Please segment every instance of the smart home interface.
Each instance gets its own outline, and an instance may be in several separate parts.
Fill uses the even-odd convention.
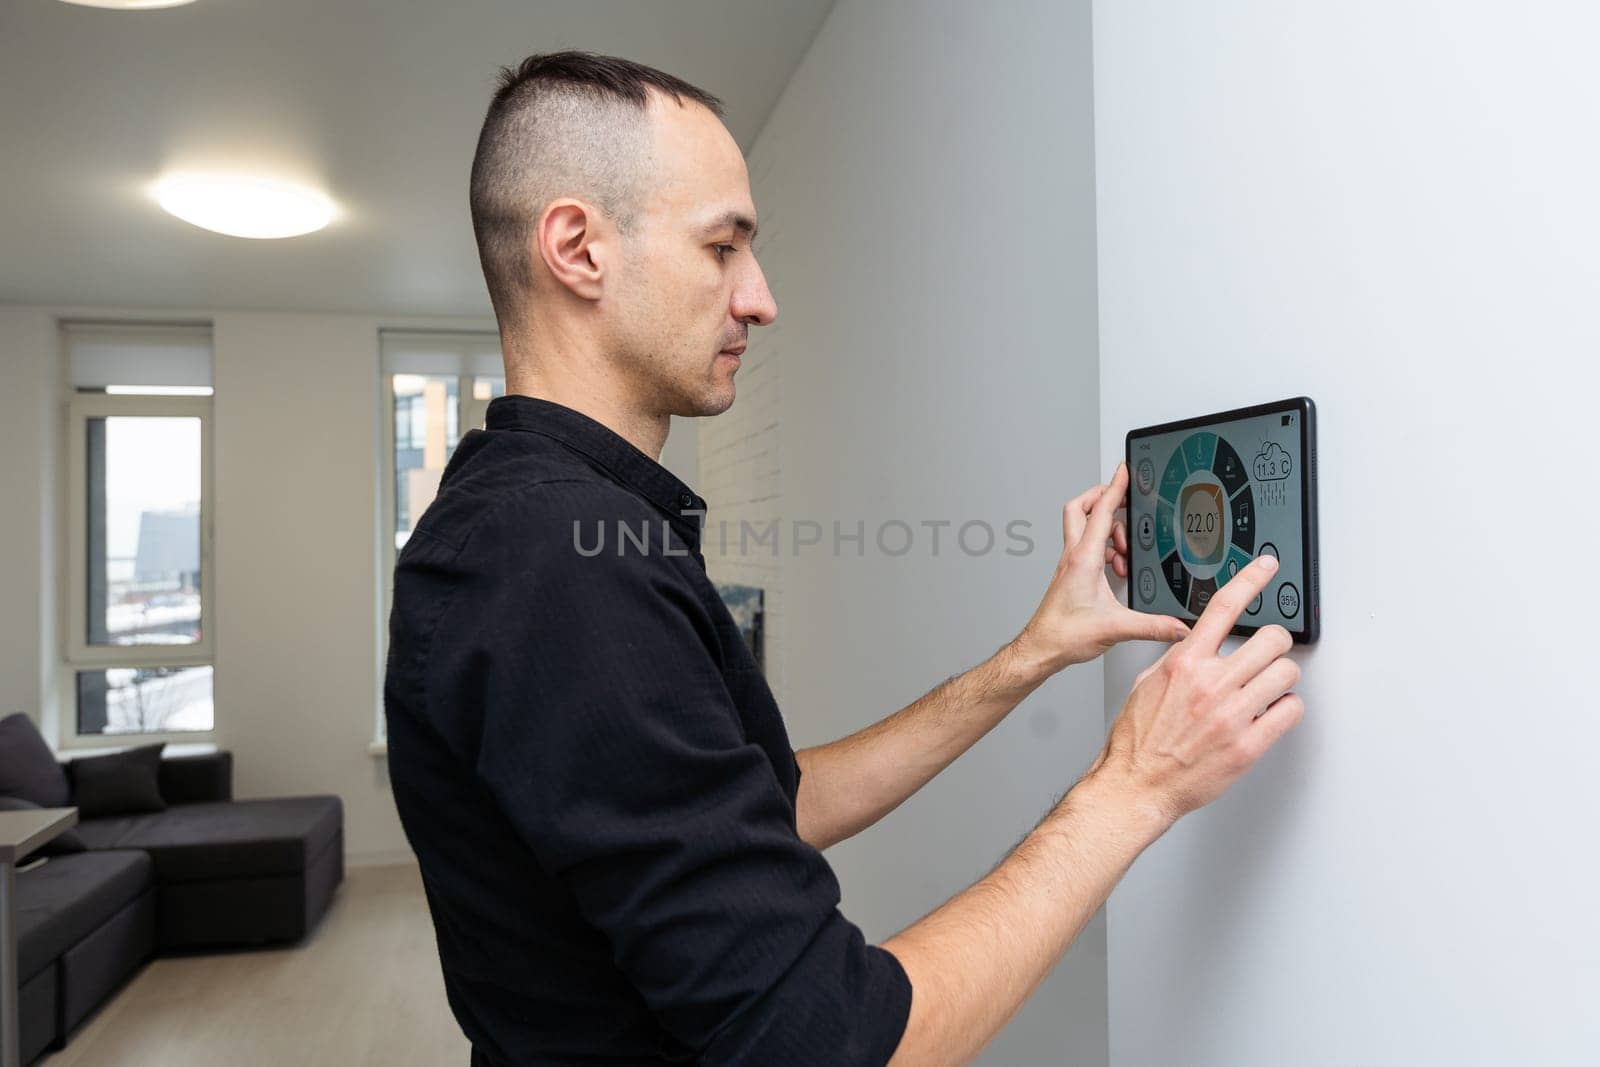
[[[1316,595],[1315,536],[1314,405],[1305,397],[1131,431],[1126,439],[1129,480],[1128,515],[1130,539],[1129,602],[1134,609],[1193,621],[1233,575],[1259,555],[1275,555],[1281,564],[1264,592],[1246,607],[1234,632],[1247,633],[1269,624],[1283,625],[1300,641],[1316,640],[1321,618]]]

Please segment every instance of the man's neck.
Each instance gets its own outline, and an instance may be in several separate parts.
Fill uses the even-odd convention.
[[[658,461],[670,430],[670,418],[667,414],[641,412],[596,383],[533,371],[508,372],[507,393],[531,396],[565,406],[598,422],[619,435],[652,459]]]

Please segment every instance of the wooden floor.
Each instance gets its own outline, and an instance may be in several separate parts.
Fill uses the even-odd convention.
[[[292,948],[152,960],[106,1002],[60,1051],[37,1061],[49,1067],[191,1067],[207,1067],[401,1065],[467,1067],[469,1048],[446,1004],[432,926],[415,866],[352,868],[315,933]]]

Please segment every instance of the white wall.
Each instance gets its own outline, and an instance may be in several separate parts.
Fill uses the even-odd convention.
[[[674,419],[671,430],[660,455],[658,461],[687,485],[693,487],[699,485],[700,477],[696,420]]]
[[[380,689],[377,536],[379,491],[376,323],[366,317],[229,312],[214,315],[215,509],[217,594],[215,697],[220,741],[235,752],[235,787],[240,796],[334,792],[344,797],[347,850],[355,858],[403,859],[409,854],[394,808],[383,761],[368,755]]]
[[[0,450],[0,497],[9,518],[0,524],[0,716],[27,711],[50,737],[59,719],[55,696],[60,646],[58,638],[57,543],[58,516],[55,508],[47,505],[55,499],[62,407],[59,402],[58,336],[53,318],[37,309],[0,306],[0,426],[5,426],[5,447]]]
[[[214,324],[216,397],[214,403],[217,743],[235,754],[235,786],[240,797],[315,792],[339,793],[346,806],[346,848],[353,863],[410,859],[394,809],[383,760],[369,755],[380,688],[378,521],[379,480],[377,335],[380,325],[491,329],[493,322],[218,310],[0,306],[0,359],[4,368],[0,415],[7,429],[7,447],[0,457],[0,488],[15,518],[0,527],[0,714],[25,709],[53,742],[71,703],[59,686],[60,444],[66,399],[61,383],[57,317],[209,320]],[[693,433],[680,427],[663,458],[682,478],[695,480]]]
[[[1305,721],[1229,796],[1183,823],[1140,860],[1110,905],[1110,1058],[1115,1065],[1592,1064],[1600,1061],[1600,921],[1594,778],[1600,719],[1583,665],[1592,658],[1592,404],[1600,339],[1600,148],[1593,133],[1600,110],[1600,10],[1587,3],[1233,0],[1197,6],[1125,0],[1096,6],[1094,51],[1099,205],[1102,459],[1113,461],[1128,427],[1306,392],[1319,403],[1325,637],[1302,660]],[[1116,653],[1106,665],[1106,713],[1115,713],[1145,655]]]
[[[756,245],[779,307],[776,325],[754,333],[733,411],[701,423],[701,461],[711,520],[765,512],[823,524],[826,542],[793,556],[786,538],[773,574],[780,611],[771,636],[781,705],[797,748],[834,739],[880,718],[988,655],[1027,621],[1060,554],[1060,504],[1098,479],[1089,23],[1087,2],[1029,2],[990,6],[905,0],[837,3],[748,157],[762,234]],[[1099,668],[1090,664],[1057,677],[973,750],[883,823],[828,853],[844,888],[843,909],[874,941],[889,937],[986,873],[1090,762],[1101,738]],[[991,1049],[987,1064],[1103,1063],[1105,1059],[1103,929],[1096,924]],[[1015,517],[1032,522],[1033,553],[964,555],[946,527],[937,557],[923,520],[986,520],[998,529]],[[907,521],[917,537],[907,555],[888,558],[872,543],[880,522]],[[865,556],[832,555],[832,521],[867,523]],[[731,469],[718,447],[744,439],[749,454],[776,449],[777,462]],[[707,559],[714,576],[749,574],[715,552]]]

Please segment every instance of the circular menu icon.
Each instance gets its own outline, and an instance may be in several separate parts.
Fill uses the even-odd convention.
[[[1289,582],[1285,582],[1280,585],[1277,595],[1278,610],[1283,617],[1292,619],[1297,615],[1300,609],[1300,595],[1296,586]]]
[[[1148,513],[1140,516],[1136,526],[1136,533],[1139,545],[1147,550],[1153,546],[1155,537],[1155,524],[1153,519]]]
[[[1153,491],[1155,483],[1154,467],[1150,459],[1146,458],[1140,460],[1135,469],[1136,486],[1141,493],[1148,494]]]
[[[1141,600],[1148,604],[1153,602],[1157,586],[1156,577],[1151,567],[1144,567],[1138,575],[1138,592]]]

